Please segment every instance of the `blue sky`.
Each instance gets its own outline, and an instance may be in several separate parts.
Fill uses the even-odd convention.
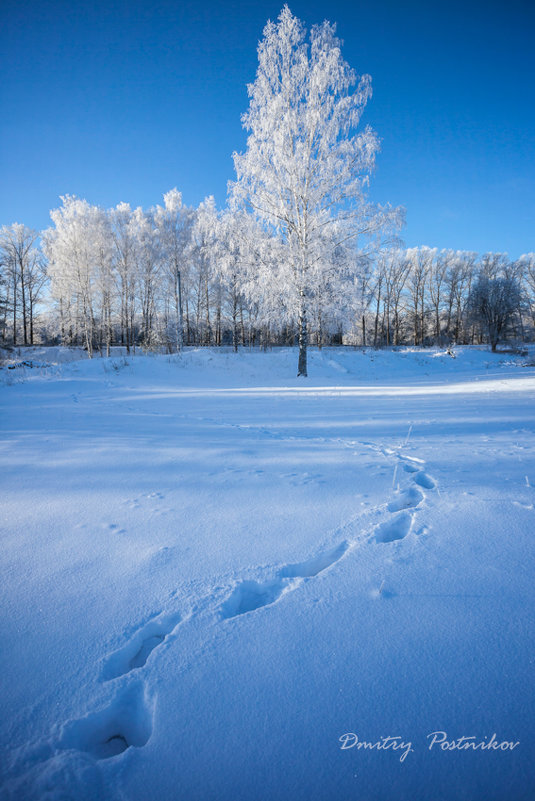
[[[223,206],[227,181],[234,177],[231,152],[244,149],[246,138],[239,119],[248,104],[246,84],[255,78],[257,45],[267,18],[275,19],[284,3],[247,0],[220,2],[114,0],[89,2],[3,0],[0,16],[0,176],[0,225],[18,221],[39,229],[49,225],[49,209],[58,206],[61,194],[74,194],[107,208],[123,200],[145,207],[161,202],[162,193],[177,185],[187,204],[196,205],[209,193]],[[372,74],[374,93],[363,118],[383,140],[371,188],[372,199],[406,206],[405,244],[508,252],[513,257],[535,249],[535,7],[533,0],[471,2],[368,0],[297,0],[289,3],[291,10],[309,25],[326,19],[336,23],[346,61],[359,72]]]

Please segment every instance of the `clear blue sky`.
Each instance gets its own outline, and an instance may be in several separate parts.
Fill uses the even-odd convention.
[[[107,208],[123,200],[146,208],[160,201],[163,193],[176,185],[187,203],[195,205],[211,193],[219,205],[225,204],[227,180],[233,178],[232,150],[244,150],[245,138],[239,116],[247,107],[246,83],[255,79],[256,47],[266,20],[277,17],[284,0],[230,0],[222,2],[184,0],[102,1],[3,0],[0,13],[0,182],[0,225],[18,221],[39,229],[49,225],[49,209],[58,206],[61,194],[74,194]],[[382,138],[382,151],[372,183],[371,198],[407,207],[406,244],[507,252],[513,257],[535,249],[535,6],[534,0],[476,1],[434,0],[349,0],[291,0],[290,9],[308,25],[327,19],[336,23],[346,61],[359,72],[372,74],[374,94],[363,117]]]

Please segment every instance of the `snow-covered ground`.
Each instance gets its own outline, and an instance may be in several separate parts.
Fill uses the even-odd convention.
[[[2,798],[146,801],[347,801],[516,801],[535,798],[534,650],[535,428],[535,368],[526,359],[465,348],[453,358],[438,350],[360,353],[346,348],[310,352],[309,379],[295,379],[296,353],[290,350],[239,353],[193,350],[180,357],[146,356],[66,362],[63,353],[37,349],[29,356],[44,366],[0,371],[1,459],[1,692]]]

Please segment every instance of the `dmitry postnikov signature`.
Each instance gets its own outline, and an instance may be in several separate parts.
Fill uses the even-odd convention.
[[[443,731],[435,731],[427,735],[427,747],[429,751],[435,750],[450,751],[512,751],[521,743],[509,741],[499,741],[495,732],[491,737],[485,736],[481,740],[474,735],[464,736],[454,739],[448,739],[447,733]],[[348,732],[339,737],[341,750],[355,748],[359,750],[368,750],[400,752],[399,761],[403,763],[408,754],[415,751],[412,742],[404,740],[401,736],[393,736],[381,737],[375,741],[361,740],[356,733]]]

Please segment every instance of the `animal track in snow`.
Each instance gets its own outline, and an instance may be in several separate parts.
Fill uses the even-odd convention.
[[[436,485],[434,480],[428,474],[423,471],[419,471],[414,478],[415,483],[422,487],[426,489],[434,489]]]
[[[118,534],[122,534],[126,533],[126,529],[125,528],[121,528],[118,524],[112,523],[108,523],[110,524],[103,524],[103,528],[110,531],[110,532]]]
[[[284,473],[280,474],[280,477],[287,480],[293,486],[303,486],[312,483],[318,483],[320,484],[325,483],[322,474],[319,473],[313,474],[306,472],[293,472],[291,473]]]
[[[410,488],[400,493],[396,499],[388,504],[388,511],[395,512],[405,509],[417,507],[422,501],[424,497],[420,490],[414,487],[410,487]]]
[[[244,581],[237,585],[231,594],[221,606],[221,615],[223,619],[227,619],[232,618],[271,604],[275,602],[282,594],[292,588],[296,583],[295,581],[277,579],[261,584],[255,581]]]
[[[152,734],[153,714],[152,706],[148,700],[142,682],[135,682],[119,693],[107,708],[91,714],[81,719],[69,722],[64,725],[59,745],[63,749],[74,749],[87,752],[98,760],[106,759],[117,756],[131,747],[143,747]]]
[[[413,518],[413,515],[407,512],[402,512],[391,520],[381,524],[375,529],[375,541],[379,543],[388,543],[397,540],[403,539],[410,531]]]
[[[350,544],[346,541],[343,542],[331,549],[323,552],[307,561],[300,563],[288,565],[282,568],[278,574],[281,578],[307,578],[314,577],[341,559],[348,549]]]
[[[411,486],[399,492],[396,498],[387,505],[388,511],[399,514],[376,527],[374,535],[375,542],[382,543],[387,543],[403,539],[411,530],[415,513],[404,510],[416,510],[420,505],[425,497],[418,487],[429,490],[437,488],[433,478],[422,469],[425,463],[422,459],[400,455],[398,458],[402,464],[405,471],[411,475],[412,481],[418,486]],[[382,450],[385,455],[390,454],[388,450]]]
[[[301,563],[287,565],[279,570],[274,579],[262,583],[252,580],[243,581],[238,584],[220,608],[222,619],[230,619],[274,603],[283,595],[297,587],[302,581],[316,576],[341,559],[349,547],[349,543],[344,540],[341,544],[312,558]]]
[[[177,614],[171,614],[151,620],[139,630],[135,634],[125,646],[108,656],[103,666],[101,674],[101,680],[106,681],[116,678],[144,666],[153,650],[162,644],[166,638],[177,626],[181,620],[181,616]]]

